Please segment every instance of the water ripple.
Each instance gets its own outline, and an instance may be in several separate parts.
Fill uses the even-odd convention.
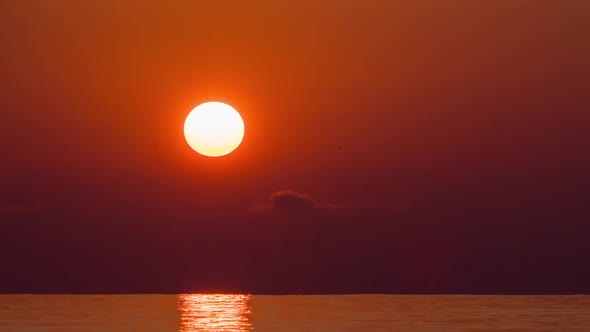
[[[180,332],[215,331],[229,331],[233,332],[244,331],[251,331],[253,328],[249,321],[248,316],[251,311],[250,301],[251,295],[229,294],[182,294],[178,296],[178,309],[181,313],[181,321]]]

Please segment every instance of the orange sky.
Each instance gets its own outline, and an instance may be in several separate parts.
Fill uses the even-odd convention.
[[[65,226],[75,219],[86,232],[85,222],[122,235],[144,222],[155,230],[173,226],[190,233],[183,225],[221,224],[262,218],[251,210],[266,205],[271,193],[284,190],[306,193],[321,207],[319,220],[347,219],[349,232],[372,232],[363,225],[365,219],[373,220],[375,234],[389,234],[405,218],[420,220],[418,229],[452,229],[452,234],[428,235],[441,244],[462,243],[478,262],[480,250],[515,249],[503,238],[508,218],[523,232],[541,223],[543,228],[534,245],[543,246],[546,234],[556,234],[557,243],[571,243],[561,254],[576,252],[583,244],[574,237],[587,228],[590,142],[590,45],[588,41],[590,8],[586,1],[302,1],[42,1],[1,1],[0,6],[0,158],[0,217],[13,225],[16,214],[34,210],[34,219]],[[243,144],[229,157],[208,160],[188,149],[182,133],[183,120],[193,107],[208,100],[226,101],[240,111],[247,129]],[[366,250],[386,270],[403,264],[380,256],[392,249],[385,238],[381,251]],[[36,227],[8,226],[9,237],[19,239]],[[428,271],[435,247],[424,249],[424,264],[415,271]],[[480,235],[489,238],[489,248],[472,247]],[[18,241],[3,252],[20,252]],[[571,276],[589,272],[576,270],[571,263]],[[60,250],[48,245],[60,261]],[[539,270],[550,265],[540,258]],[[482,217],[481,229],[472,225]],[[63,233],[47,235],[61,240]]]

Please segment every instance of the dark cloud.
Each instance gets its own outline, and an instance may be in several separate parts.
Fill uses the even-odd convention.
[[[292,211],[304,210],[318,207],[318,205],[308,194],[304,193],[300,193],[295,191],[289,190],[283,191],[278,191],[271,194],[269,200],[270,208],[277,210]]]
[[[272,193],[269,197],[267,203],[260,205],[256,205],[249,210],[254,211],[297,211],[317,209],[367,209],[376,208],[377,205],[370,203],[338,202],[340,203],[324,202],[319,202],[306,193],[303,193],[292,190],[282,190]]]
[[[308,194],[290,190],[280,190],[272,193],[269,197],[267,203],[253,206],[249,211],[289,211],[287,212],[310,210],[324,207],[324,205],[318,203]]]

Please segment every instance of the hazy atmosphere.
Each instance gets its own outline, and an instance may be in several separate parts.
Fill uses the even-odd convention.
[[[228,292],[265,294],[338,293],[590,293],[590,173],[590,3],[586,1],[351,1],[141,1],[2,1],[0,10],[0,293],[161,293]],[[246,130],[240,146],[225,157],[207,158],[190,149],[182,134],[185,118],[196,105],[213,100],[231,104],[241,115]]]

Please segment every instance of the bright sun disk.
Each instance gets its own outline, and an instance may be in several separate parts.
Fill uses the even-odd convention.
[[[219,102],[206,102],[194,108],[187,117],[184,124],[184,134],[187,142],[192,149],[205,156],[216,157],[227,155],[236,149],[242,142],[244,135],[244,123],[239,113],[232,106]]]

